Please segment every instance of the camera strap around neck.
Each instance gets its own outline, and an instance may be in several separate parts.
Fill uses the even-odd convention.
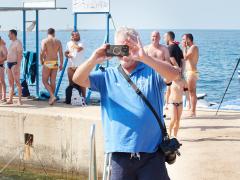
[[[151,110],[155,117],[158,123],[163,134],[163,138],[168,137],[168,136],[165,124],[164,122],[162,123],[161,119],[157,113],[154,108],[148,100],[141,91],[133,82],[127,74],[126,74],[121,65],[119,65],[118,69],[119,71],[131,86],[134,90],[141,98],[148,107]]]

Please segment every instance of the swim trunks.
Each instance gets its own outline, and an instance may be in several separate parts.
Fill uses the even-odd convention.
[[[54,70],[58,69],[58,61],[56,60],[52,60],[50,61],[44,61],[44,65],[49,68],[49,69]]]
[[[199,79],[199,72],[197,71],[186,71],[185,73],[186,79],[190,79],[188,78],[193,77],[197,80]]]
[[[15,65],[17,65],[17,62],[7,62],[7,66],[9,70],[10,69]]]

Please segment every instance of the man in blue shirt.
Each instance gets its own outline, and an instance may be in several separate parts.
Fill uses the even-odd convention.
[[[101,98],[101,106],[105,143],[105,149],[106,153],[112,153],[112,165],[111,180],[168,180],[169,178],[166,169],[164,155],[158,151],[158,147],[162,140],[162,134],[156,119],[153,114],[124,78],[116,67],[112,67],[92,72],[93,68],[98,64],[100,64],[109,59],[105,53],[107,45],[106,44],[94,51],[90,58],[78,68],[73,77],[74,82],[84,87],[90,87],[92,90],[100,92]],[[179,76],[179,71],[167,63],[162,61],[157,61],[147,55],[144,51],[137,32],[133,29],[125,27],[118,30],[115,35],[115,45],[129,45],[129,56],[119,57],[120,63],[123,69],[130,77],[151,103],[163,121],[163,92],[165,88],[165,84],[163,78],[167,81],[171,81]]]

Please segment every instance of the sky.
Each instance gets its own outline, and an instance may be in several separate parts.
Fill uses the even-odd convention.
[[[240,29],[240,21],[239,14],[240,0],[173,0],[111,0],[111,13],[117,27],[123,26],[127,26],[139,29]],[[50,11],[40,11],[40,29],[46,29],[49,27],[53,27],[57,29],[73,28],[72,0],[57,0],[57,6],[69,8],[68,10]],[[79,29],[104,29],[106,22],[105,15],[79,15],[78,18]],[[22,13],[18,12],[0,12],[0,20],[1,30],[13,28],[22,29]],[[9,6],[22,6],[21,0],[0,0],[0,7]],[[28,20],[34,20],[34,12],[27,12]]]

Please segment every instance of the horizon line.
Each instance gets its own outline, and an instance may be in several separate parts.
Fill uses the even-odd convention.
[[[240,28],[216,28],[218,29],[212,28],[134,28],[137,30],[221,30],[219,31],[224,30],[231,30],[235,31],[240,30]],[[87,28],[85,29],[78,29],[78,31],[82,31],[95,30],[107,30],[104,28]],[[55,30],[60,31],[71,31],[75,28],[55,28]],[[1,30],[0,28],[0,32],[6,32],[10,30],[6,29]],[[47,31],[47,29],[41,29],[38,31]],[[116,29],[113,28],[108,29],[112,31]],[[17,30],[22,32],[24,30],[20,29],[17,29]],[[29,32],[35,32],[35,30],[31,31],[26,31]]]

